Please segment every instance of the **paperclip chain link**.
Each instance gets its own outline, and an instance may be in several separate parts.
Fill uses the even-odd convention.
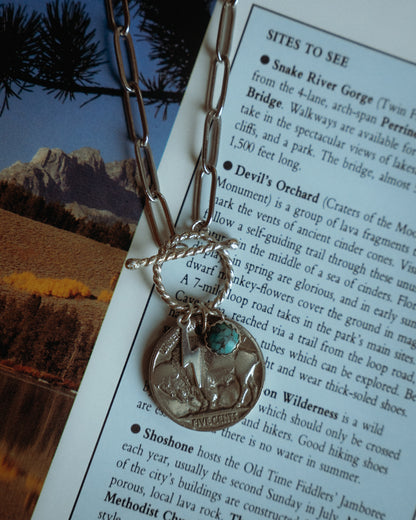
[[[114,35],[114,48],[123,95],[123,102],[126,121],[129,137],[134,144],[134,148],[138,172],[141,186],[144,192],[145,200],[145,209],[149,224],[156,241],[159,246],[163,243],[164,232],[160,231],[155,214],[154,207],[158,202],[162,209],[162,214],[170,236],[174,234],[174,225],[165,198],[160,192],[157,172],[154,162],[152,150],[150,146],[149,131],[143,97],[139,84],[139,71],[133,41],[130,30],[130,12],[127,0],[120,0],[124,19],[121,25],[117,25],[114,9],[114,0],[106,0],[108,19]],[[138,113],[142,131],[137,133],[134,122],[133,110],[134,104]],[[131,78],[127,79],[126,70],[130,71]],[[123,62],[126,55],[127,63]],[[123,46],[125,50],[124,54],[122,50]]]
[[[114,0],[106,0],[109,24],[114,34],[114,46],[120,81],[123,91],[123,101],[128,132],[134,146],[139,179],[145,195],[145,211],[156,243],[161,247],[167,228],[170,238],[176,233],[166,200],[160,191],[157,173],[150,144],[149,131],[143,98],[139,83],[139,71],[130,30],[130,12],[127,0],[121,0],[123,23],[117,24],[114,8]],[[201,230],[208,228],[214,212],[217,177],[216,169],[219,147],[221,127],[221,118],[227,92],[230,69],[230,53],[236,6],[238,0],[224,0],[217,35],[215,55],[212,61],[209,75],[207,95],[207,109],[203,132],[201,156],[196,173],[193,212],[193,229]],[[205,175],[211,176],[209,199],[205,218],[201,218],[201,203],[203,179]],[[134,122],[133,105],[136,105],[141,126],[141,133],[137,134]],[[155,213],[156,203],[161,206],[165,229],[161,228]],[[218,99],[214,101],[214,94],[219,91]],[[131,77],[127,79],[126,70],[130,71]],[[221,78],[218,80],[220,67],[222,70]],[[123,60],[126,55],[127,63]],[[125,52],[121,51],[124,45]]]
[[[225,0],[222,9],[218,29],[215,54],[211,64],[207,95],[207,112],[205,118],[201,157],[195,177],[195,187],[193,213],[194,224],[192,229],[206,229],[210,225],[214,212],[217,181],[217,163],[221,130],[221,119],[227,93],[230,70],[230,54],[235,15],[235,8],[238,0]],[[211,176],[211,183],[208,207],[205,218],[202,218],[201,202],[203,180],[204,176]],[[219,89],[219,95],[215,103],[214,96]],[[222,67],[222,75],[219,79],[218,71]]]

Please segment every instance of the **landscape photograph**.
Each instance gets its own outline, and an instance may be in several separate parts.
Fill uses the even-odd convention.
[[[4,520],[29,519],[32,513],[81,381],[142,211],[141,187],[138,183],[133,147],[129,141],[123,111],[121,91],[104,1],[88,3],[69,0],[32,0],[0,4],[0,40],[7,51],[0,59],[0,476],[0,518]],[[213,1],[181,1],[168,9],[163,1],[134,0],[129,3],[134,16],[132,31],[140,70],[140,79],[148,114],[152,148],[156,165],[160,159],[209,19]],[[181,11],[191,8],[196,20],[191,29],[182,18]]]

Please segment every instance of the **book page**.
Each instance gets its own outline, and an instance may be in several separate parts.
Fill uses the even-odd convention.
[[[222,127],[216,204],[211,231],[216,238],[237,237],[240,249],[232,252],[235,278],[232,289],[220,307],[228,317],[245,327],[257,340],[265,359],[266,375],[261,397],[249,415],[240,423],[212,432],[193,432],[167,419],[148,393],[148,365],[153,346],[176,320],[152,288],[151,271],[123,273],[83,386],[34,518],[52,518],[57,509],[71,519],[127,520],[136,518],[245,520],[250,519],[412,519],[415,511],[414,469],[416,462],[414,443],[416,392],[415,384],[416,236],[415,215],[416,171],[416,68],[413,62],[370,45],[368,33],[359,42],[301,18],[279,13],[275,4],[241,2],[234,57]],[[196,298],[212,300],[221,288],[221,265],[216,255],[203,255],[167,263],[162,272],[166,290],[181,303]],[[191,177],[177,179],[170,144],[162,164],[162,181],[173,175],[170,186],[184,194]],[[179,230],[187,229],[192,208],[192,184],[184,199],[174,198]],[[145,223],[141,221],[130,256],[147,255]],[[177,126],[191,116],[190,101],[199,97],[194,76]],[[192,121],[187,128],[195,164],[198,144]],[[173,131],[172,142],[184,138],[182,127]],[[208,63],[207,54],[201,54],[195,72]],[[124,340],[138,322],[129,344]],[[210,35],[215,42],[215,28],[212,22]],[[80,441],[87,425],[91,433]]]

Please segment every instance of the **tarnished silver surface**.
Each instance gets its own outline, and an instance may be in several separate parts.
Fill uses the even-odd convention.
[[[265,368],[263,357],[259,347],[250,333],[237,323],[232,322],[240,334],[240,343],[232,353],[220,355],[215,353],[207,347],[198,326],[191,324],[185,332],[181,326],[174,327],[164,334],[155,345],[149,368],[149,384],[154,399],[162,411],[173,420],[184,427],[201,431],[212,431],[226,428],[243,419],[255,405],[260,395],[264,380]],[[184,344],[186,345],[187,353],[183,355]]]

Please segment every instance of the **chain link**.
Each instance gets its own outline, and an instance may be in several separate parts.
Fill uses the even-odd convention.
[[[205,119],[201,156],[195,176],[195,187],[193,209],[194,229],[206,229],[210,224],[214,215],[217,180],[217,169],[216,171],[221,131],[221,118],[227,93],[230,70],[230,53],[232,36],[234,27],[235,9],[238,0],[225,0],[223,4],[218,28],[215,55],[211,63],[207,94],[207,111]],[[205,176],[211,176],[211,183],[208,207],[204,214],[201,209],[203,180]],[[218,99],[214,103],[214,95],[219,91]],[[222,77],[217,73],[222,67]]]
[[[123,102],[128,133],[134,145],[138,174],[145,197],[145,209],[149,224],[158,246],[162,245],[167,230],[171,238],[176,233],[166,200],[160,191],[157,173],[150,144],[149,131],[142,93],[139,84],[139,72],[133,42],[130,31],[130,15],[128,0],[120,0],[124,19],[122,24],[117,23],[114,8],[115,0],[106,0],[108,19],[114,35],[114,46],[120,81],[123,91]],[[217,178],[216,170],[221,132],[221,118],[227,92],[230,69],[230,52],[237,0],[224,0],[218,28],[215,54],[210,67],[206,102],[207,106],[203,134],[201,155],[195,177],[195,187],[193,207],[194,230],[203,230],[208,228],[214,214]],[[203,219],[201,216],[202,188],[204,176],[211,176],[208,206]],[[135,100],[141,126],[141,134],[136,133],[134,121],[132,100]],[[127,78],[126,69],[130,72],[132,78]],[[214,102],[214,95],[219,92],[218,98]],[[126,67],[123,56],[127,57]],[[222,68],[222,75],[218,73]]]

